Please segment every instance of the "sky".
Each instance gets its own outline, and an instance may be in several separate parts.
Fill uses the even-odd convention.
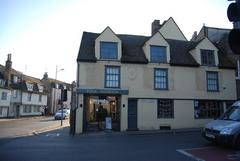
[[[47,72],[49,77],[55,78],[56,66],[58,70],[57,75],[57,79],[70,83],[76,79],[77,62],[76,61],[83,31],[100,33],[108,26],[117,34],[126,34],[150,36],[151,32],[151,23],[157,18],[161,23],[171,17],[173,18],[189,41],[195,31],[199,31],[203,25],[212,27],[225,28],[232,28],[232,23],[228,21],[227,14],[227,8],[230,2],[226,0],[130,0],[36,0],[0,0],[0,64],[4,65],[7,58],[7,54],[12,53],[12,64],[13,68],[24,73],[24,74],[38,78],[42,78],[44,73]]]

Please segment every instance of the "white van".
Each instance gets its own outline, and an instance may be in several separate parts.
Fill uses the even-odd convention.
[[[232,106],[228,108],[226,112],[219,118],[208,123],[207,123],[203,129],[203,135],[207,140],[225,144],[230,145],[235,147],[240,148],[240,101],[236,101]]]

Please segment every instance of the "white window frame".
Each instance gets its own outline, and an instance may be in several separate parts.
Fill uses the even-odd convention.
[[[1,100],[7,100],[7,97],[8,93],[4,91],[1,93]]]
[[[31,93],[30,93],[28,93],[27,98],[27,99],[30,103],[32,95]]]
[[[13,90],[13,98],[17,98],[17,92],[18,94],[17,90]]]

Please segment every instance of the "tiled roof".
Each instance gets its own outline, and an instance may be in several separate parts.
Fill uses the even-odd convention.
[[[173,40],[167,39],[168,42],[170,46],[170,63],[171,65],[188,66],[199,66],[199,65],[191,55],[189,52],[193,45],[194,46],[195,46],[195,42],[185,41],[177,40]]]
[[[117,36],[121,39],[122,43],[122,53],[121,62],[124,63],[148,63],[148,61],[144,53],[142,48],[145,42],[150,38],[149,36],[129,35],[125,35],[117,34]],[[186,41],[167,39],[168,44],[169,42],[170,48],[170,65],[183,66],[195,66],[195,67],[199,66],[199,65],[192,56],[189,52],[192,49],[196,47],[196,46],[199,42],[190,41]],[[95,56],[95,40],[100,34],[97,33],[83,32],[82,38],[81,42],[78,56],[77,61],[84,62],[96,62],[97,60]],[[234,65],[228,60],[229,59],[223,55],[225,54],[219,53],[219,67],[226,68],[234,68]]]

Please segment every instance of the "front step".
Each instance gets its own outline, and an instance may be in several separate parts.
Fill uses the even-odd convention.
[[[92,123],[88,123],[87,128],[88,133],[89,132],[93,132],[100,131],[100,129],[98,127],[98,122],[90,122]]]

